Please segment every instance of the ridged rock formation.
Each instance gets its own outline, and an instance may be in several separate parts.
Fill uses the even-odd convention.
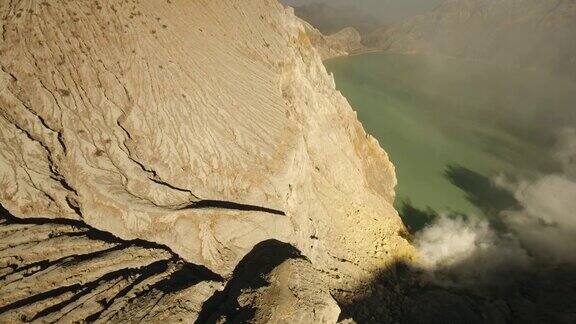
[[[391,52],[408,53],[430,52],[470,59],[475,59],[523,67],[538,67],[556,72],[560,71],[571,77],[576,73],[576,1],[572,0],[447,0],[431,12],[414,17],[391,28],[373,32],[367,39],[368,44]]]
[[[104,322],[151,321],[162,321],[195,320],[200,312],[204,301],[212,296],[222,285],[221,278],[198,266],[186,262],[162,246],[138,240],[132,241],[122,241],[108,234],[86,226],[81,222],[69,220],[29,219],[24,220],[11,217],[3,209],[0,221],[0,311],[0,322],[4,323],[24,321],[57,322],[98,321]]]
[[[312,44],[318,51],[322,59],[326,59],[353,54],[361,52],[364,48],[361,42],[362,40],[361,36],[357,30],[351,27],[347,27],[334,34],[328,36],[324,35],[317,29],[310,24],[304,21],[301,21]]]
[[[273,287],[261,294],[276,294],[277,301],[254,297],[253,302],[290,303],[281,293],[292,280],[311,280],[313,286],[295,282],[306,295],[323,301],[299,308],[320,317],[314,319],[331,322],[337,318],[337,308],[329,294],[340,298],[398,260],[412,258],[413,250],[403,237],[404,227],[393,206],[395,179],[394,168],[375,139],[366,134],[351,108],[335,87],[297,17],[275,1],[249,0],[100,1],[22,1],[0,1],[0,202],[9,212],[1,226],[3,247],[0,319],[10,309],[7,319],[34,319],[49,315],[49,319],[86,318],[105,321],[143,315],[158,318],[195,314],[215,289],[214,279],[222,276],[221,285],[233,283],[239,262],[252,258],[255,246],[264,242],[284,242],[298,251],[299,258],[282,262],[261,277]],[[174,292],[154,285],[182,272],[189,281],[188,269],[201,267],[203,273],[194,284],[178,282],[186,287]],[[93,240],[82,226],[114,238]],[[154,303],[150,313],[136,305]],[[263,322],[268,316],[264,308],[257,313]],[[172,314],[173,307],[186,309],[180,314]],[[284,319],[295,319],[293,314],[284,314]]]

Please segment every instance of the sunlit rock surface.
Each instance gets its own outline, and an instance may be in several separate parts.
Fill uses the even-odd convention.
[[[39,1],[0,1],[0,202],[14,218],[32,221],[26,225],[2,222],[2,243],[12,250],[1,259],[3,277],[32,268],[39,274],[23,279],[17,274],[12,285],[3,283],[1,306],[19,311],[20,306],[43,301],[44,297],[70,299],[77,295],[52,297],[53,290],[76,284],[106,290],[104,298],[94,297],[107,311],[70,309],[75,317],[108,320],[106,313],[118,301],[111,289],[123,295],[130,291],[115,285],[131,285],[124,276],[115,277],[117,269],[145,269],[155,262],[162,262],[171,274],[186,265],[201,267],[212,276],[221,277],[224,285],[240,262],[262,241],[277,240],[294,246],[310,266],[308,272],[338,297],[399,259],[411,259],[413,250],[402,236],[405,229],[393,206],[395,180],[394,168],[375,139],[366,134],[346,100],[335,89],[303,27],[293,13],[276,2],[255,0],[221,1]],[[110,241],[82,239],[84,234],[57,236],[50,234],[62,219],[83,224],[123,242],[144,242],[144,246],[125,246],[79,263],[73,260],[74,267],[56,262],[67,255],[85,255],[115,247]],[[190,288],[202,290],[195,305],[187,307],[194,315],[214,289],[211,281],[204,278]],[[54,256],[18,247],[49,239],[35,249],[61,247]],[[52,316],[47,305],[34,304],[25,317]],[[171,304],[189,298],[170,295],[172,299],[161,298],[169,316]],[[109,316],[132,316],[120,303],[121,312]],[[50,268],[35,268],[35,262],[49,262]],[[290,273],[293,265],[285,265],[280,273]],[[323,309],[338,310],[328,302]],[[67,226],[62,233],[78,231]],[[157,244],[161,249],[151,248],[145,244]]]
[[[303,20],[301,21],[312,44],[318,51],[322,59],[327,59],[359,53],[365,49],[361,42],[362,38],[359,32],[355,29],[351,27],[347,27],[331,35],[324,35],[316,28]]]
[[[221,278],[202,267],[187,263],[163,246],[138,240],[132,241],[119,240],[111,235],[86,226],[81,222],[68,220],[30,219],[23,220],[10,217],[2,210],[0,221],[0,322],[6,323],[23,322],[74,322],[86,320],[90,322],[165,321],[173,322],[183,320],[192,321],[197,319],[204,301],[223,286]]]

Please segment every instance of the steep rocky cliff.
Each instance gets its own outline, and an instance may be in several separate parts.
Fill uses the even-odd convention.
[[[0,320],[105,320],[128,318],[147,320],[252,316],[256,320],[316,321],[335,322],[339,311],[331,295],[339,299],[352,298],[365,281],[398,261],[412,258],[412,248],[403,237],[404,227],[393,206],[395,180],[394,168],[374,138],[366,134],[352,109],[335,87],[299,20],[289,10],[272,0],[84,1],[0,1],[0,202],[3,207],[0,238],[3,247],[0,262]],[[283,257],[273,262],[259,256],[272,252]]]
[[[301,21],[310,40],[313,46],[316,48],[322,59],[326,59],[358,53],[365,49],[361,42],[362,40],[361,36],[357,30],[351,27],[347,27],[334,34],[328,35],[324,35],[317,29],[303,20]]]
[[[476,59],[513,66],[542,68],[556,72],[561,71],[569,75],[576,75],[576,1],[572,0],[447,0],[434,10],[428,13],[413,17],[405,22],[392,27],[373,32],[367,39],[367,45],[381,48],[391,52],[410,53],[437,53],[470,59]]]

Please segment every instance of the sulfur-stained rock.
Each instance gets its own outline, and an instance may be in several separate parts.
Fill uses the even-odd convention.
[[[250,0],[90,1],[23,1],[0,1],[0,203],[16,217],[77,221],[126,241],[135,239],[160,245],[186,263],[198,265],[229,279],[239,262],[261,241],[276,240],[292,245],[306,257],[328,289],[347,289],[397,260],[412,258],[412,248],[401,235],[405,229],[393,206],[395,180],[394,167],[375,139],[366,134],[349,104],[336,89],[298,19],[275,0]],[[139,261],[149,265],[158,257],[135,249]],[[106,253],[119,264],[139,267],[120,257],[126,252]],[[13,291],[4,297],[16,301],[27,293]],[[68,268],[67,276],[93,267],[87,263],[85,268]],[[38,252],[21,250],[31,260],[39,260]],[[70,254],[85,249],[83,243],[67,248]],[[102,275],[93,272],[94,278],[79,278],[78,285]],[[67,246],[67,240],[54,240],[54,245]],[[19,225],[33,236],[34,227]],[[1,241],[3,245],[19,238],[12,236]],[[156,300],[149,303],[170,303],[168,299]],[[98,249],[106,249],[106,243],[97,243]],[[116,315],[101,313],[99,319]],[[57,281],[59,276],[45,278]]]
[[[281,323],[337,323],[340,309],[332,297],[328,288],[324,283],[324,276],[313,268],[309,261],[296,249],[288,244],[270,240],[258,244],[240,263],[235,270],[233,278],[222,292],[218,292],[204,304],[203,310],[199,316],[199,322],[228,322]]]

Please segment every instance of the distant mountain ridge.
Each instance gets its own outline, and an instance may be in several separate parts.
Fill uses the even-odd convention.
[[[336,57],[345,56],[361,52],[366,49],[361,42],[362,38],[359,32],[354,27],[347,27],[331,35],[325,35],[315,27],[309,23],[301,19],[302,26],[303,25],[312,45],[316,48],[323,60]]]
[[[470,59],[476,59],[516,66],[545,68],[554,71],[561,71],[572,75],[576,74],[576,0],[447,0],[435,9],[425,14],[415,16],[393,27],[374,31],[365,41],[366,45],[397,53],[434,53]]]
[[[380,21],[375,17],[361,12],[357,7],[350,5],[335,5],[323,3],[311,3],[305,5],[293,6],[295,14],[312,25],[325,35],[336,33],[347,27],[353,27],[362,34],[365,34],[374,31],[382,25]]]

